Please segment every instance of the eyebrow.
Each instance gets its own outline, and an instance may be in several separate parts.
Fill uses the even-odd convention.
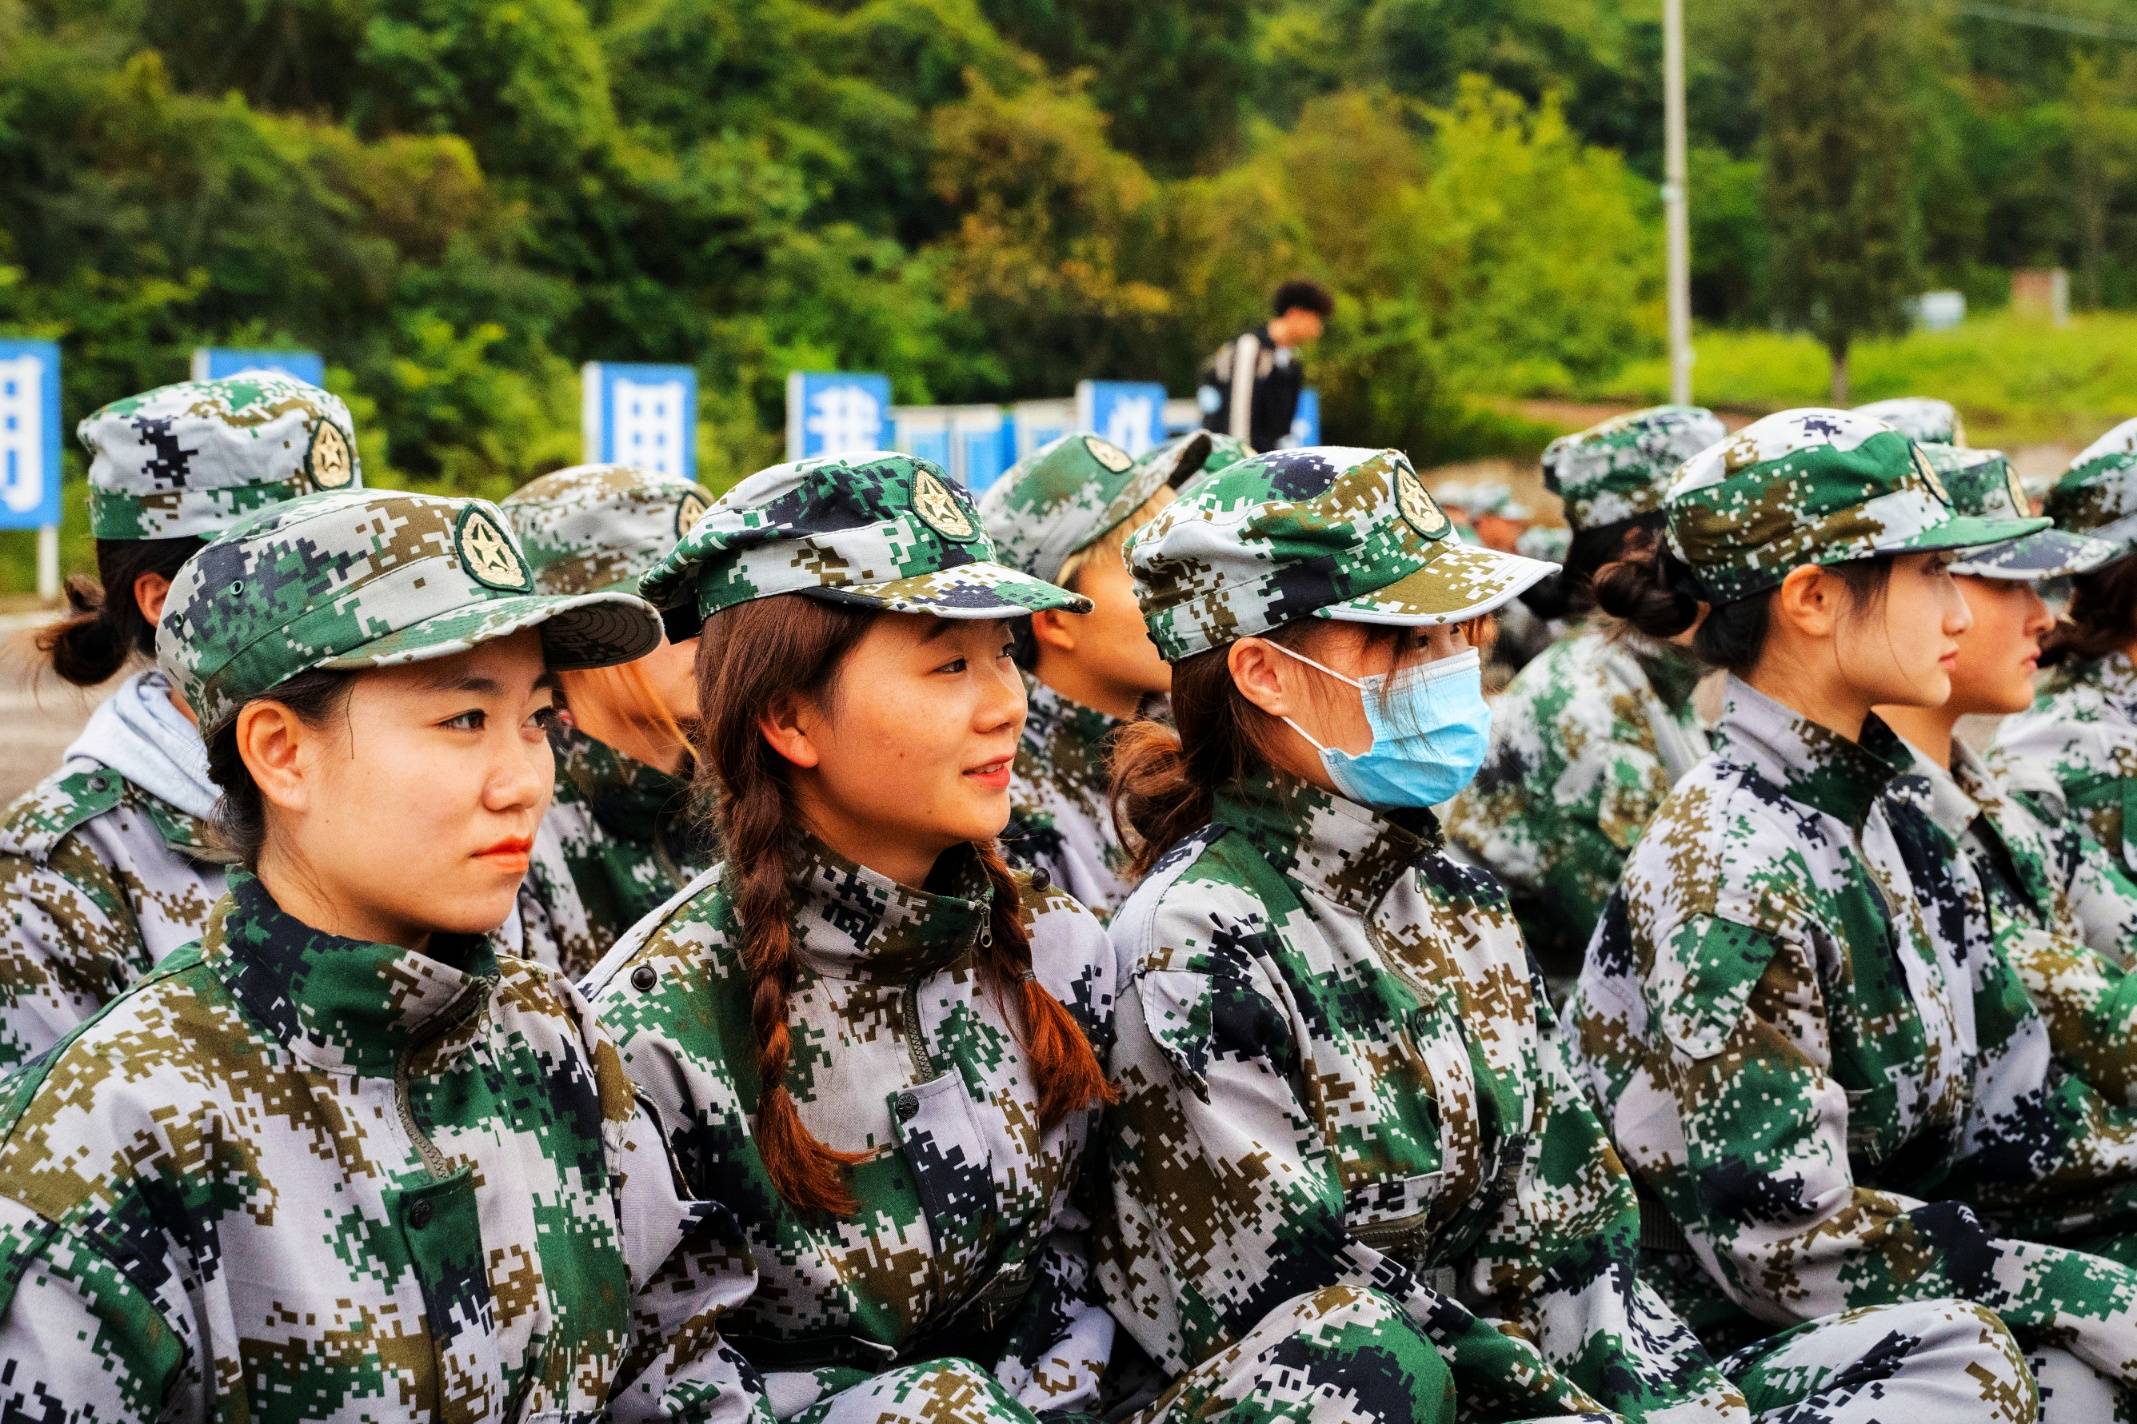
[[[503,689],[496,679],[469,673],[452,674],[442,671],[425,678],[423,684],[425,691],[464,693],[487,696],[499,694]],[[560,689],[560,681],[553,671],[545,669],[532,684],[533,691],[548,690],[555,692]]]
[[[953,629],[953,622],[936,615],[930,615],[931,625],[919,640],[924,644],[935,641],[950,634]]]

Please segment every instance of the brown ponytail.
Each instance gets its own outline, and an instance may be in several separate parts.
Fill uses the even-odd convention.
[[[844,1172],[869,1154],[838,1150],[814,1136],[802,1122],[786,1081],[793,1051],[786,1004],[799,970],[792,940],[791,876],[802,849],[803,831],[792,793],[789,764],[769,745],[756,724],[760,712],[785,696],[825,700],[843,662],[879,613],[789,593],[750,601],[712,615],[701,632],[696,667],[700,712],[697,733],[699,775],[711,778],[715,813],[742,936],[740,958],[749,976],[759,1089],[755,1124],[759,1153],[780,1196],[801,1210],[846,1217],[858,1209]],[[981,945],[981,965],[1000,993],[1018,990],[1043,1124],[1050,1126],[1081,1107],[1113,1097],[1088,1040],[1067,1010],[1031,976],[1031,946],[1023,925],[1016,884],[993,844],[973,845],[992,888],[990,918]]]
[[[156,626],[141,613],[133,589],[138,578],[151,574],[173,579],[186,560],[206,542],[195,535],[148,540],[99,540],[96,545],[98,579],[71,575],[64,585],[69,614],[37,631],[35,643],[61,678],[77,686],[95,687],[109,680],[136,654],[154,658]]]

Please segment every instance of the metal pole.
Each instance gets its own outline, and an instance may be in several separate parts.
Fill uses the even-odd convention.
[[[39,526],[36,559],[38,596],[46,604],[56,604],[61,595],[59,530],[56,524]]]
[[[1689,253],[1687,128],[1683,0],[1664,0],[1665,178],[1663,189],[1667,244],[1667,298],[1672,402],[1679,404],[1691,403],[1692,346]]]

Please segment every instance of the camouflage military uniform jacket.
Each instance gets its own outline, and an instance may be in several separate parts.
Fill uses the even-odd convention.
[[[2015,793],[2040,800],[2075,817],[2126,873],[2137,875],[2137,771],[2137,668],[2126,655],[2113,654],[2099,659],[2060,665],[2044,681],[2031,710],[2005,718],[1988,758],[1989,765]]]
[[[556,759],[556,794],[537,834],[527,879],[518,900],[525,955],[576,979],[585,975],[627,929],[663,904],[711,862],[702,845],[704,834],[692,823],[689,781],[632,759],[574,728],[558,727],[550,736]]]
[[[2098,1101],[2070,1078],[2045,1072],[2045,1041],[1993,954],[1954,963],[1952,946],[1979,942],[1930,923],[1958,903],[1935,880],[1959,860],[1952,845],[1882,806],[1907,748],[1874,718],[1851,743],[1733,679],[1715,753],[1679,785],[1633,853],[1566,1010],[1566,1048],[1583,1068],[1628,1168],[1652,1200],[1650,1272],[1710,1342],[1732,1343],[1771,1327],[1861,1305],[1946,1296],[1992,1308],[2025,1339],[2056,1341],[2111,1380],[2137,1379],[2137,1274],[2111,1261],[2012,1235],[1981,1208],[1990,1199],[2013,1215],[2069,1215],[2100,1181]]]
[[[619,943],[586,984],[633,1077],[650,1094],[688,1179],[738,1211],[760,1274],[757,1294],[725,1327],[737,1348],[766,1374],[773,1410],[781,1419],[898,1365],[949,1355],[978,1361],[1030,1409],[1087,1407],[1111,1348],[1112,1326],[1087,1279],[1086,1217],[1073,1199],[1096,1117],[1080,1113],[1042,1133],[1020,1039],[1021,1017],[980,975],[976,957],[992,897],[974,864],[947,866],[946,894],[906,889],[810,841],[794,872],[794,933],[801,969],[786,1001],[795,1054],[787,1078],[804,1125],[832,1147],[872,1154],[847,1174],[860,1209],[849,1219],[823,1219],[792,1209],[774,1189],[754,1142],[756,1044],[733,907],[717,867]],[[1113,1001],[1112,960],[1100,926],[1065,894],[1026,890],[1023,909],[1037,975],[1103,1049]]]
[[[0,996],[0,1068],[16,1065],[41,1052],[181,946],[198,938],[224,886],[226,859],[211,845],[207,824],[88,757],[76,753],[55,773],[14,803],[0,821]]]
[[[748,1268],[725,1212],[681,1197],[669,1158],[586,1005],[567,982],[472,939],[440,941],[435,955],[326,936],[284,914],[252,875],[236,871],[202,941],[180,950],[47,1057],[7,1079],[0,1101],[0,1415],[58,1420],[379,1418],[596,1420],[610,1398],[619,1417],[745,1417],[753,1393],[710,1325],[749,1288]]]
[[[1572,637],[1551,647],[1520,673],[1494,706],[1491,751],[1478,776],[1447,809],[1447,838],[1493,873],[1506,888],[1526,941],[1549,971],[1571,973],[1576,967],[1633,846],[1674,785],[1706,751],[1706,738],[1691,705],[1701,667],[1682,649],[1591,621]]]
[[[1074,702],[1026,674],[1028,712],[1013,769],[1011,819],[1002,837],[1004,851],[1014,862],[1040,871],[1104,920],[1133,888],[1125,876],[1129,857],[1113,827],[1108,803],[1110,738],[1123,724],[1116,718]]]
[[[1639,1219],[1633,1190],[1586,1102],[1554,1064],[1539,1034],[1536,993],[1513,918],[1491,877],[1443,857],[1429,812],[1398,821],[1286,778],[1220,795],[1214,825],[1167,853],[1112,923],[1124,984],[1112,1072],[1122,1096],[1109,1121],[1114,1210],[1100,1237],[1100,1277],[1122,1325],[1168,1371],[1192,1369],[1293,1296],[1338,1283],[1379,1290],[1399,1300],[1448,1361],[1464,1417],[1510,1418],[1604,1409],[1653,1418],[1675,1403],[1706,1419],[1733,1396],[1690,1333],[1633,1274]]]

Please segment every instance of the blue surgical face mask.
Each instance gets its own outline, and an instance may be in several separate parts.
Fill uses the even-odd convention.
[[[1349,799],[1378,808],[1429,807],[1450,799],[1473,779],[1487,754],[1492,714],[1482,694],[1480,652],[1472,647],[1454,656],[1358,680],[1273,642],[1285,654],[1359,690],[1374,742],[1366,751],[1355,755],[1325,746],[1289,717],[1282,719],[1315,748],[1333,784]]]

